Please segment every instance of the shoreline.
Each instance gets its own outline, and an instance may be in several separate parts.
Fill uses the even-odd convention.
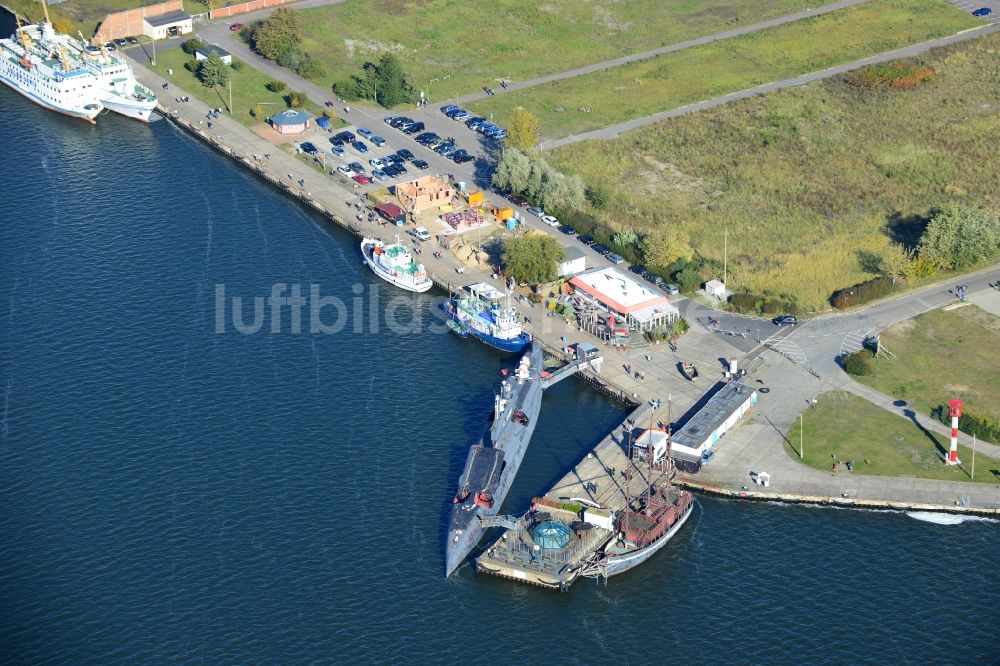
[[[157,109],[161,116],[262,178],[282,192],[288,194],[355,236],[371,235],[382,236],[378,228],[369,228],[364,220],[357,223],[334,206],[346,208],[358,193],[342,187],[338,179],[323,180],[316,194],[298,184],[292,177],[307,177],[315,184],[316,170],[287,154],[278,152],[266,163],[250,157],[276,147],[234,121],[219,124],[234,135],[232,144],[226,142],[222,134],[211,132],[183,115],[198,112],[202,104],[193,98],[183,110],[160,103]],[[842,496],[841,492],[814,493],[742,490],[744,479],[729,478],[704,481],[678,476],[677,483],[692,490],[727,498],[860,508],[898,510],[915,510],[995,516],[1000,514],[1000,502],[990,502],[980,506],[915,501],[905,497],[916,494],[897,487],[898,493],[883,493],[879,498]],[[602,393],[631,407],[629,418],[645,411],[649,399],[669,394],[671,387],[667,377],[659,377],[657,371],[649,372],[648,381],[638,384],[629,376],[624,384],[613,376],[622,360],[635,360],[626,353],[620,354],[602,345],[608,371],[598,376],[589,371],[580,374],[581,378]],[[542,316],[545,331],[527,327],[549,355],[565,359],[560,347],[563,331],[572,339],[583,337],[576,327],[566,327],[566,331],[554,330]],[[426,266],[428,275],[439,288],[452,292],[462,286]],[[692,394],[673,397],[683,408],[684,403],[696,404],[702,396],[702,388],[690,387]],[[155,84],[162,79],[139,63],[133,62],[133,68],[146,82]],[[612,439],[613,431],[602,436],[599,444],[583,455],[583,460],[595,455],[602,444]],[[464,281],[475,280],[477,272],[483,272],[482,279],[488,279],[489,274],[472,267]],[[252,143],[248,149],[240,150],[234,144],[246,140]],[[909,479],[910,482],[939,483],[928,479]],[[742,357],[751,359],[763,350],[758,349]],[[752,429],[750,423],[738,427],[745,432]],[[531,309],[531,316],[537,316],[536,309]],[[290,170],[287,178],[280,172]],[[449,268],[454,261],[444,262]],[[183,89],[173,87],[181,95]],[[890,481],[890,477],[876,477]]]

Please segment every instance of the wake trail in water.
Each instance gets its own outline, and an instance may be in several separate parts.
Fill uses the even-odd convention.
[[[944,513],[916,511],[917,512],[906,512],[906,515],[916,520],[929,523],[948,526],[961,524],[967,522],[977,522],[1000,523],[1000,520],[980,516],[960,515]]]

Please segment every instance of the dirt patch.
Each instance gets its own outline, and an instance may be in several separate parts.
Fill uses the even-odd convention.
[[[376,40],[361,40],[345,39],[344,43],[349,57],[354,59],[358,51],[373,53],[401,53],[406,50],[404,45],[396,43],[389,43]]]
[[[617,20],[616,16],[601,6],[595,6],[593,20],[594,24],[605,28],[609,33],[624,32],[630,29],[631,24],[627,22]]]
[[[650,194],[660,193],[668,191],[699,195],[706,195],[709,189],[704,180],[684,173],[675,164],[661,161],[646,154],[642,159],[650,167],[649,169],[641,168],[633,172],[637,183],[641,183],[641,189]]]

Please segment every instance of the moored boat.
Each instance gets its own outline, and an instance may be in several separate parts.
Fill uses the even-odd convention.
[[[397,238],[395,243],[387,245],[379,239],[364,237],[361,242],[361,248],[365,261],[375,274],[387,282],[405,290],[421,293],[429,290],[433,285],[423,265],[414,260],[408,247]]]
[[[517,312],[510,303],[511,293],[510,284],[504,293],[486,283],[476,283],[465,287],[462,293],[451,298],[444,306],[450,317],[449,325],[453,331],[464,337],[470,335],[499,350],[514,353],[520,352],[531,343],[531,336],[522,330]]]

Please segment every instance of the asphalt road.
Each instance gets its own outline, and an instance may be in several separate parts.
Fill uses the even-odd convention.
[[[606,70],[626,64],[637,62],[665,54],[703,45],[768,28],[824,14],[848,7],[872,1],[870,0],[838,0],[837,2],[789,14],[704,36],[608,60],[523,81],[509,82],[506,89],[495,87],[495,94],[500,95],[578,76]],[[455,98],[456,103],[464,104],[488,98],[484,91]]]
[[[1000,30],[1000,23],[993,22],[986,25],[949,36],[916,44],[830,68],[775,82],[765,84],[711,99],[698,102],[648,116],[631,120],[592,131],[545,141],[541,145],[541,150],[547,150],[581,141],[595,139],[615,139],[625,132],[665,120],[716,107],[736,100],[748,98],[756,95],[806,84],[813,81],[830,77],[869,65],[899,58],[915,56],[933,48],[980,37]]]

